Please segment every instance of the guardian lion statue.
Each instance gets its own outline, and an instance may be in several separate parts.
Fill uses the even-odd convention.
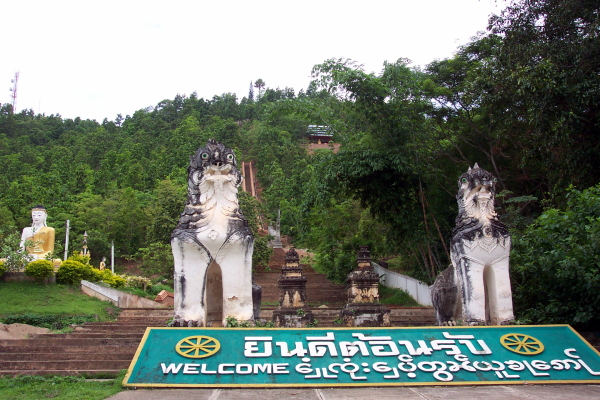
[[[494,206],[496,179],[492,174],[476,165],[459,177],[457,198],[459,210],[451,242],[451,265],[437,277],[431,291],[432,301],[436,311],[437,325],[456,325],[460,319],[464,325],[501,325],[511,323],[514,319],[509,271],[510,235],[505,225],[499,221]]]
[[[187,203],[171,238],[171,243],[175,266],[174,273],[174,318],[171,326],[225,326],[227,317],[231,316],[241,321],[253,321],[252,270],[252,259],[254,238],[247,221],[239,207],[237,192],[243,178],[237,167],[234,152],[212,138],[205,147],[199,148],[191,158],[188,170],[188,192]]]

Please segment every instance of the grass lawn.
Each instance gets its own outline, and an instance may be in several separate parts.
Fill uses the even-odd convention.
[[[50,284],[46,285],[29,282],[0,282],[0,293],[4,300],[0,312],[0,317],[9,315],[30,314],[46,315],[50,314],[71,315],[97,315],[100,321],[113,319],[118,313],[117,308],[107,302],[83,294],[78,285],[68,285]]]
[[[410,307],[418,307],[419,305],[409,294],[401,289],[387,287],[380,284],[379,287],[380,303],[390,305],[394,305]]]
[[[10,319],[23,323],[57,329],[61,329],[71,323],[81,323],[87,320],[97,320],[102,321],[114,319],[118,314],[118,309],[110,303],[82,294],[78,285],[39,284],[31,282],[0,282],[0,294],[4,300],[3,305],[0,309],[0,322],[13,323]],[[38,400],[47,398],[80,400],[89,399],[105,399],[123,390],[121,383],[124,376],[123,372],[115,380],[103,381],[93,381],[78,377],[57,377],[23,376],[12,378],[0,377],[0,399]]]
[[[74,324],[82,324],[89,321],[105,321],[114,319],[119,313],[119,309],[110,303],[83,294],[78,285],[39,284],[32,282],[0,282],[0,294],[5,301],[0,311],[0,322],[7,324],[20,323],[52,329],[56,331],[66,332],[70,330],[69,325]]]
[[[77,377],[53,377],[31,376],[21,376],[13,378],[4,377],[0,377],[0,398],[4,400],[36,400],[45,399],[78,400],[98,400],[105,399],[123,390],[121,383],[126,371],[122,371],[120,375],[114,380],[106,381],[92,381]]]

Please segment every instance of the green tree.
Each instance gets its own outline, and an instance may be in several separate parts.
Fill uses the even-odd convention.
[[[254,87],[252,82],[250,82],[249,92],[248,96],[248,100],[249,102],[253,102],[254,100]]]
[[[154,242],[145,247],[140,248],[137,256],[141,259],[141,263],[140,267],[146,274],[150,275],[157,274],[168,279],[173,279],[174,269],[174,261],[170,244],[167,244],[158,242]]]
[[[444,265],[445,254],[439,241],[443,239],[439,228],[434,230],[433,225],[438,226],[431,200],[432,192],[425,186],[435,170],[423,155],[422,144],[429,139],[430,122],[426,116],[432,109],[431,101],[426,97],[421,84],[426,77],[420,70],[408,67],[408,60],[400,59],[394,63],[386,62],[380,75],[366,73],[361,66],[350,60],[332,59],[313,67],[313,81],[316,87],[325,89],[339,98],[340,105],[333,109],[344,117],[344,134],[334,134],[334,138],[343,144],[339,153],[326,155],[318,166],[318,174],[324,182],[322,186],[332,188],[335,194],[342,197],[349,196],[359,201],[362,207],[369,210],[378,220],[390,225],[394,240],[400,243],[407,237],[417,238],[425,237],[426,255],[424,269],[431,279],[437,274],[437,270]],[[448,203],[449,197],[443,192],[444,203]],[[342,131],[333,125],[334,132]]]
[[[15,232],[0,238],[0,259],[4,259],[3,266],[5,271],[13,272],[22,271],[30,260],[29,255],[25,249],[34,245],[34,242],[30,240],[26,241],[23,248],[20,247],[20,234]]]
[[[148,207],[146,213],[149,218],[149,224],[146,239],[147,243],[156,243],[169,244],[171,235],[177,224],[181,213],[185,204],[187,192],[186,187],[182,185],[178,185],[169,179],[159,181],[153,193],[151,203]]]
[[[254,83],[254,87],[258,89],[259,92],[258,97],[260,99],[262,91],[265,86],[265,82],[261,79],[259,77]]]
[[[0,202],[0,237],[4,236],[3,235],[13,231],[16,229],[16,224],[12,213],[9,208]]]
[[[264,212],[261,204],[257,199],[252,197],[247,192],[240,191],[238,194],[239,198],[240,208],[248,221],[248,224],[254,236],[254,250],[252,260],[253,269],[260,266],[268,267],[268,263],[273,250],[267,246],[268,241],[268,237],[260,234],[260,219]]]
[[[600,184],[581,192],[571,188],[567,193],[568,202],[566,210],[548,209],[531,225],[527,228],[523,236],[513,237],[514,244],[511,256],[511,279],[513,283],[513,296],[517,317],[539,324],[567,323],[581,329],[596,330],[600,328]]]
[[[597,51],[600,46],[598,3],[594,1],[564,0],[513,0],[501,15],[492,17],[490,24],[492,34],[501,36],[502,41],[489,67],[493,74],[494,88],[489,94],[493,101],[503,103],[506,108],[506,118],[516,121],[526,121],[521,130],[519,141],[524,150],[520,163],[543,169],[547,177],[547,188],[553,191],[556,185],[563,188],[572,183],[583,189],[600,181],[600,136],[598,132],[600,125],[600,56]]]
[[[117,189],[105,198],[98,195],[85,194],[75,206],[75,219],[73,223],[73,232],[80,232],[87,231],[89,235],[89,247],[94,257],[98,257],[102,254],[108,254],[111,241],[114,241],[116,251],[122,255],[134,255],[143,244],[146,237],[148,222],[146,211],[148,196],[132,189]]]

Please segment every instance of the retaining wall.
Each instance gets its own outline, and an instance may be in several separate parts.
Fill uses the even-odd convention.
[[[81,282],[81,288],[82,292],[90,296],[98,298],[105,301],[109,301],[120,308],[166,308],[168,306],[136,295],[120,291],[113,288],[107,287],[83,280]]]
[[[392,271],[381,266],[376,263],[372,262],[372,266],[374,267],[374,271],[380,275],[380,281],[384,286],[401,289],[405,291],[420,304],[424,306],[433,306],[430,294],[430,287],[425,283],[414,278]]]

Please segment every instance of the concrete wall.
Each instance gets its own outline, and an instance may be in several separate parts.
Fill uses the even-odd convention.
[[[113,288],[107,287],[83,280],[81,282],[81,288],[82,292],[90,296],[98,298],[105,301],[109,301],[120,308],[169,308],[165,305],[133,294],[126,293]]]
[[[381,278],[380,281],[384,286],[401,289],[405,291],[420,304],[424,306],[432,306],[429,286],[423,282],[416,279],[387,269],[373,262],[374,271],[379,274]]]

